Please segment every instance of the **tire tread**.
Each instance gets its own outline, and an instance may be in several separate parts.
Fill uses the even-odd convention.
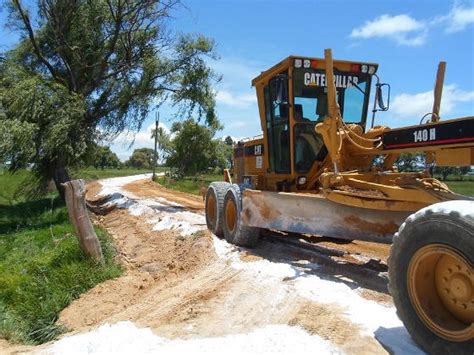
[[[446,227],[463,231],[465,237],[453,237],[454,233],[444,237],[444,243],[467,253],[467,257],[473,262],[474,253],[469,253],[469,250],[474,250],[474,201],[450,201],[431,205],[414,213],[407,218],[394,236],[388,260],[389,274],[388,289],[394,300],[398,316],[404,323],[414,340],[426,351],[431,354],[474,354],[474,339],[460,343],[450,342],[443,339],[430,332],[418,318],[407,295],[406,284],[406,268],[416,246],[428,245],[433,238],[430,233],[416,234],[415,230],[425,229],[428,233],[435,226],[429,223],[446,223]]]

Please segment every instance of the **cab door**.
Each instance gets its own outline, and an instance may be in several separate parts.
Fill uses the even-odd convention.
[[[269,172],[279,174],[291,174],[290,148],[290,130],[289,117],[288,86],[288,76],[286,72],[272,78],[264,89],[265,101],[266,127],[268,143]]]

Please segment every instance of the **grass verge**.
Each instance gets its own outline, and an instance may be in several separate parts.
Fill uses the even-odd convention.
[[[474,181],[445,181],[445,182],[451,190],[462,195],[474,197]]]
[[[86,291],[103,281],[121,275],[121,268],[114,260],[115,251],[110,236],[100,229],[96,228],[104,252],[105,264],[100,266],[85,258],[81,252],[65,207],[54,193],[46,198],[34,200],[26,200],[20,196],[15,196],[14,192],[23,179],[28,177],[28,172],[21,172],[17,175],[4,174],[0,175],[0,183],[2,193],[0,197],[0,337],[13,341],[31,344],[39,344],[52,340],[65,329],[55,324],[61,310]]]
[[[207,187],[212,181],[224,181],[223,173],[218,175],[209,175],[187,176],[178,180],[166,177],[157,177],[156,182],[166,187],[171,189],[196,195],[200,195],[201,187]]]

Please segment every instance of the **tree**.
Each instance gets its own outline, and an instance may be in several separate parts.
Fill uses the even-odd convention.
[[[106,146],[97,146],[95,151],[93,164],[96,169],[100,167],[103,171],[104,168],[118,168],[120,165],[120,161],[116,154],[111,151],[110,147]]]
[[[149,148],[140,148],[134,150],[128,161],[126,161],[125,165],[133,168],[142,169],[151,169],[153,163],[154,155],[154,150]]]
[[[79,165],[83,162],[88,146],[93,143],[91,135],[87,134],[88,130],[82,123],[86,109],[85,104],[81,97],[73,93],[69,93],[65,87],[54,82],[44,80],[38,75],[26,71],[21,67],[14,65],[0,67],[0,99],[4,108],[5,116],[0,123],[0,161],[11,161],[10,170],[14,171],[23,167],[30,163],[34,163],[33,169],[39,180],[39,186],[45,188],[52,177],[61,192],[60,183],[69,178],[66,167],[73,167]]]
[[[455,170],[455,168],[451,167],[440,167],[441,174],[442,176],[442,180],[445,181],[447,180],[448,175],[453,174]]]
[[[174,122],[171,128],[170,133],[165,140],[163,147],[167,154],[167,166],[171,167],[176,169],[178,173],[183,175],[194,174],[206,171],[210,167],[215,167],[218,160],[217,149],[219,142],[213,139],[215,130],[204,125],[198,123],[191,119],[188,119],[182,122]]]
[[[463,180],[463,177],[468,174],[471,170],[471,167],[469,166],[461,166],[463,167],[459,167],[460,180]]]
[[[234,144],[234,142],[232,138],[233,137],[228,136],[224,139],[225,144],[231,146],[235,145]]]
[[[425,158],[424,154],[406,153],[402,153],[394,164],[400,172],[409,172],[423,170],[425,165]]]
[[[201,35],[187,35],[173,36],[166,27],[171,13],[180,2],[173,0],[95,0],[37,0],[38,15],[32,16],[19,0],[13,0],[10,6],[11,24],[22,36],[19,45],[5,54],[0,69],[3,73],[0,95],[6,118],[2,119],[1,139],[8,138],[8,156],[16,168],[26,161],[40,167],[34,170],[43,182],[53,177],[60,191],[61,183],[69,180],[68,168],[80,162],[88,151],[87,147],[105,136],[113,136],[126,128],[138,130],[146,117],[152,103],[160,104],[167,100],[177,107],[178,113],[190,115],[195,112],[211,127],[219,127],[214,109],[215,103],[212,83],[219,79],[206,64],[205,56],[215,58],[214,42]],[[33,115],[28,114],[32,107],[35,111]]]
[[[463,169],[458,167],[442,166],[436,166],[434,170],[436,174],[440,174],[443,181],[446,181],[449,175],[460,175],[458,179],[462,180],[462,173]]]
[[[223,141],[219,141],[217,147],[216,151],[218,159],[216,165],[221,171],[227,168],[232,168],[233,164],[233,146],[234,142],[230,136],[227,136]]]

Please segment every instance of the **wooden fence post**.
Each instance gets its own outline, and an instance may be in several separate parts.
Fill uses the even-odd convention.
[[[101,246],[90,219],[86,205],[85,198],[86,189],[85,188],[84,180],[80,179],[81,180],[73,180],[62,184],[65,189],[65,200],[70,220],[74,227],[81,249],[87,257],[92,258],[100,263],[104,262]]]

